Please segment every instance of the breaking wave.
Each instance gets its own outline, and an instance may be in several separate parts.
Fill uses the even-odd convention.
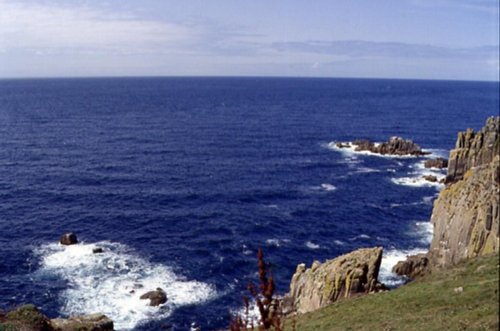
[[[215,297],[217,291],[210,285],[205,283],[187,279],[174,273],[172,269],[164,265],[151,263],[135,254],[130,248],[122,244],[104,241],[93,244],[82,243],[69,246],[65,246],[58,244],[49,244],[39,247],[35,252],[40,258],[40,269],[36,272],[37,276],[45,278],[60,278],[68,283],[66,289],[60,294],[63,305],[60,313],[67,315],[89,314],[98,312],[106,315],[112,319],[117,330],[130,330],[143,321],[168,317],[176,307],[200,303]],[[147,300],[143,300],[139,298],[142,294],[160,287],[167,293],[168,302],[159,307],[150,307]],[[102,248],[103,252],[95,255],[92,250],[98,247]]]

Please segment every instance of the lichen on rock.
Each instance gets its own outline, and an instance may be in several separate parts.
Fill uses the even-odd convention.
[[[354,295],[372,292],[384,289],[384,286],[377,281],[383,250],[380,246],[373,248],[363,248],[322,263],[315,261],[308,270],[304,264],[299,264],[293,277],[290,286],[290,291],[286,296],[284,302],[288,302],[293,306],[293,310],[299,313],[306,313],[323,307],[343,298],[347,298]]]

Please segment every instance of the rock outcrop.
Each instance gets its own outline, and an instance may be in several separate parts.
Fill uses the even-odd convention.
[[[396,273],[398,275],[402,276],[406,276],[412,279],[423,275],[428,272],[429,262],[427,254],[423,254],[419,254],[410,256],[404,261],[400,261],[392,268],[392,272]]]
[[[469,169],[490,163],[494,158],[498,156],[500,151],[499,128],[499,117],[487,119],[486,125],[479,131],[475,133],[471,128],[464,132],[459,132],[455,148],[450,152],[447,177],[445,182],[450,183],[463,179]]]
[[[70,245],[77,244],[78,242],[76,235],[77,234],[71,233],[65,233],[67,234],[63,234],[60,238],[60,243],[63,245]]]
[[[308,270],[304,264],[299,264],[293,277],[290,286],[290,292],[286,295],[284,300],[285,304],[292,305],[294,310],[298,313],[306,313],[326,306],[340,299],[349,297],[354,295],[378,291],[385,288],[382,284],[378,282],[378,277],[382,256],[383,249],[379,247],[367,248],[357,250],[322,263],[315,261]]]
[[[152,306],[158,306],[161,304],[165,303],[167,300],[167,296],[165,292],[165,291],[160,288],[155,289],[157,290],[151,291],[150,291],[140,296],[140,299],[149,299],[150,301],[149,305]]]
[[[34,305],[28,304],[20,307],[5,314],[0,314],[0,330],[16,330],[39,331],[52,331],[53,329],[48,318],[39,311]]]
[[[5,314],[0,314],[0,330],[39,331],[113,331],[114,327],[113,323],[107,316],[100,314],[94,314],[71,317],[67,319],[49,319],[37,309],[33,304],[24,305]]]
[[[432,266],[448,266],[454,264],[463,259],[487,254],[499,251],[499,227],[500,159],[499,150],[500,142],[499,125],[500,119],[498,117],[488,119],[485,126],[478,132],[469,129],[465,132],[459,133],[455,149],[451,151],[447,177],[446,181],[448,185],[440,193],[434,205],[431,222],[434,226],[434,234],[429,253],[429,259]]]
[[[357,140],[352,143],[355,145],[355,151],[369,151],[373,153],[384,155],[395,155],[404,156],[406,155],[419,156],[431,154],[430,153],[422,151],[421,147],[413,142],[412,140],[406,140],[400,137],[393,137],[388,141],[380,144],[376,144],[368,140]]]

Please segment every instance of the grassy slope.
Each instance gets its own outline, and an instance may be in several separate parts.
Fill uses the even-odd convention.
[[[487,257],[472,259],[452,269],[439,271],[392,291],[355,298],[351,300],[342,301],[320,310],[298,317],[296,330],[304,331],[351,330],[491,330],[498,330],[499,324],[499,259],[497,255]],[[460,286],[464,288],[462,293],[455,293],[454,289]]]

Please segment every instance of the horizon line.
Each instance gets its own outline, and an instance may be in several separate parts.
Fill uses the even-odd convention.
[[[0,77],[0,81],[13,80],[39,80],[90,79],[120,79],[161,78],[257,78],[270,79],[274,78],[281,79],[334,79],[357,80],[365,79],[368,80],[402,80],[425,81],[438,81],[461,82],[473,82],[496,83],[500,83],[500,77],[492,80],[457,79],[441,78],[427,78],[387,77],[356,77],[334,76],[329,77],[323,76],[294,76],[272,75],[113,75],[109,76],[105,75],[101,76],[48,76],[4,77]]]

